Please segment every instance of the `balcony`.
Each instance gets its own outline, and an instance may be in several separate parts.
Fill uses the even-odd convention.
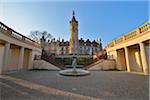
[[[1,22],[0,23],[0,32],[3,34],[8,36],[12,38],[20,41],[31,45],[39,48],[41,47],[40,44],[39,44],[33,40],[21,34],[10,28]]]
[[[129,41],[136,38],[149,32],[150,28],[150,22],[149,21],[143,24],[143,25],[136,29],[126,34],[125,35],[118,38],[107,44],[107,48],[110,48],[122,43],[127,42],[125,41]]]

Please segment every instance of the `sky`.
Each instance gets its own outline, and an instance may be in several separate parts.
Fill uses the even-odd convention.
[[[57,40],[60,36],[61,40],[63,37],[65,40],[69,40],[69,32],[70,34],[69,22],[72,18],[72,13],[73,9],[75,12],[75,16],[78,21],[78,29],[79,39],[81,38],[85,39],[85,40],[89,38],[91,41],[98,38],[101,38],[103,46],[104,48],[106,45],[106,43],[127,33],[133,30],[149,20],[149,4],[148,0],[115,0],[117,1],[109,0],[104,0],[106,1],[98,0],[91,1],[89,0],[85,0],[81,1],[77,0],[70,1],[66,0],[67,1],[61,0],[57,1],[43,0],[35,1],[37,0],[25,0],[27,1],[21,0],[23,1],[15,0],[14,1],[8,0],[0,0],[0,21],[20,33],[27,36],[29,35],[31,31],[39,30],[40,31],[46,31],[52,34],[52,36],[56,38]]]

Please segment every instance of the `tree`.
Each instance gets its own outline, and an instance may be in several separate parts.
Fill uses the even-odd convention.
[[[44,39],[48,40],[52,39],[52,35],[46,31],[36,31],[38,30],[30,32],[29,37],[35,41],[39,43],[40,43],[40,40],[43,36]]]

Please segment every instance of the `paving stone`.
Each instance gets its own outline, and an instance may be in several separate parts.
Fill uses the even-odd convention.
[[[21,79],[38,84],[51,88],[57,89],[59,90],[77,94],[90,97],[97,98],[101,100],[149,100],[149,83],[148,76],[137,74],[130,73],[117,71],[91,71],[91,75],[87,76],[79,77],[72,77],[60,76],[57,71],[22,71],[20,72],[10,73],[6,75],[13,77]],[[78,100],[78,98],[73,97],[69,97],[57,95],[55,95],[43,93],[39,91],[32,90],[35,94],[30,93],[28,89],[24,89],[20,87],[14,87],[21,91],[22,89],[26,94],[26,92],[32,96],[25,95],[23,98],[25,100],[36,98],[43,98],[40,100],[45,100],[49,99],[56,100]],[[7,92],[8,91],[4,89],[9,87],[2,86],[0,87],[5,88],[0,92],[4,92],[1,97],[3,98],[7,95],[9,95],[11,90]],[[9,98],[14,97],[12,98],[18,97],[14,95],[10,95]],[[8,82],[7,84],[13,84]],[[6,99],[1,99],[4,100]]]

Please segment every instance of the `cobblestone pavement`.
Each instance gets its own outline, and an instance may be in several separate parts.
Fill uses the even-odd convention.
[[[92,71],[91,74],[92,75],[80,77],[67,77],[58,75],[58,71],[22,71],[20,72],[10,73],[6,75],[1,76],[0,79],[0,84],[1,90],[0,92],[1,100],[149,100],[149,85],[148,76],[130,73],[125,72],[113,71]]]

